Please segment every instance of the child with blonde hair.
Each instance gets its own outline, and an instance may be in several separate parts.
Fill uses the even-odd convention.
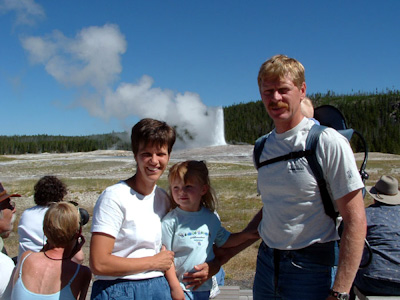
[[[187,273],[196,272],[194,266],[214,259],[213,244],[222,248],[234,247],[259,236],[257,232],[249,232],[231,233],[222,227],[219,219],[215,212],[216,198],[214,191],[211,186],[207,166],[203,161],[195,161],[191,160],[175,164],[170,170],[168,176],[172,210],[162,219],[162,240],[167,249],[175,252],[174,265],[165,275],[170,285],[172,298],[175,299],[198,300],[209,299],[212,283],[211,279],[207,280],[196,290],[186,287],[183,280]]]
[[[320,122],[314,118],[314,107],[312,102],[310,98],[306,97],[300,102],[300,108],[302,113],[305,117],[310,119],[314,121],[317,125],[320,125]]]

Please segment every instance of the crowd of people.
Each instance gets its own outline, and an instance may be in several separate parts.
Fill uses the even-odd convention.
[[[170,168],[168,176],[169,189],[167,193],[156,184],[167,168],[176,136],[174,128],[162,121],[146,118],[134,125],[131,134],[131,144],[136,170],[132,176],[106,188],[99,197],[94,207],[91,230],[89,267],[83,265],[84,258],[82,246],[85,242],[82,232],[82,218],[77,207],[65,201],[67,189],[64,183],[55,176],[44,176],[34,186],[35,206],[24,211],[19,222],[19,250],[16,266],[1,244],[0,263],[0,299],[9,299],[54,299],[85,299],[91,281],[94,276],[90,299],[148,299],[201,300],[210,298],[213,277],[229,259],[256,241],[261,240],[258,252],[253,289],[253,299],[350,299],[354,285],[366,295],[400,295],[400,195],[397,179],[385,175],[372,187],[366,189],[376,202],[365,210],[362,191],[364,187],[349,142],[334,129],[325,128],[320,135],[314,155],[321,167],[330,197],[339,216],[334,221],[325,211],[319,185],[305,154],[283,159],[289,153],[305,153],[307,137],[312,127],[318,125],[312,114],[312,102],[307,98],[304,66],[298,60],[277,54],[261,65],[258,75],[258,85],[262,101],[268,114],[274,122],[274,128],[264,142],[259,160],[257,189],[262,201],[262,208],[241,232],[231,233],[224,228],[215,209],[216,196],[210,182],[206,162],[191,160],[177,163]],[[0,183],[0,234],[5,239],[12,230],[16,209],[13,198],[21,195],[7,193]],[[373,254],[368,266],[360,268],[362,257]],[[365,237],[371,250],[364,253]],[[338,228],[341,221],[344,228],[339,236]]]

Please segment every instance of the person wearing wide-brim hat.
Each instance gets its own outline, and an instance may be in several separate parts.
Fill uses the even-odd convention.
[[[10,199],[13,197],[22,197],[18,194],[8,194],[0,181],[0,251],[7,255],[7,252],[5,251],[2,239],[8,237],[12,229],[14,218],[15,220],[15,202]],[[10,211],[6,211],[7,208]]]
[[[366,187],[368,192],[375,200],[385,204],[396,205],[400,205],[400,194],[398,186],[398,182],[397,179],[391,176],[383,175],[377,182],[374,186]]]
[[[11,200],[12,197],[22,197],[18,194],[8,194],[0,182],[0,239],[8,237],[13,227],[13,222],[15,219],[15,214],[16,210],[14,201]],[[3,246],[1,244],[0,251],[0,264],[1,268],[0,277],[0,299],[8,299],[11,294],[11,289],[12,283],[10,279],[15,265],[12,259],[7,255],[5,250],[2,250]]]
[[[367,238],[372,250],[372,262],[365,268],[359,269],[356,277],[354,283],[361,292],[366,295],[375,295],[396,296],[400,295],[400,194],[398,180],[392,176],[387,175],[383,175],[374,186],[366,186],[367,191],[371,197],[375,200],[373,204],[366,208],[367,224]]]

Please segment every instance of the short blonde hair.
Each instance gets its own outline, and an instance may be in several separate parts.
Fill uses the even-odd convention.
[[[79,212],[77,207],[70,203],[66,202],[59,202],[51,204],[45,215],[43,223],[43,230],[45,235],[50,243],[56,247],[65,247],[76,237],[79,232],[80,228],[80,217]]]
[[[178,207],[173,199],[172,194],[171,185],[173,181],[178,180],[182,180],[185,184],[189,181],[195,181],[202,185],[207,185],[208,189],[206,193],[202,197],[201,205],[214,212],[216,204],[216,196],[214,191],[210,184],[209,174],[208,169],[205,162],[203,161],[188,160],[180,163],[177,163],[171,167],[168,177],[170,188],[169,186],[169,191],[171,199],[171,204],[172,208]]]
[[[262,80],[273,81],[277,81],[282,79],[286,76],[289,75],[294,84],[297,88],[301,89],[302,85],[305,81],[305,68],[300,62],[293,58],[290,58],[285,55],[280,54],[272,57],[261,65],[258,75],[258,85],[261,90]]]

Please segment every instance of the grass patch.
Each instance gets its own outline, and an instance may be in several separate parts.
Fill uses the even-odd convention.
[[[16,160],[17,159],[9,157],[1,155],[0,156],[0,162],[4,162]]]
[[[68,190],[80,193],[87,192],[96,192],[100,194],[105,188],[118,182],[120,180],[118,179],[114,179],[104,178],[106,179],[101,178],[97,179],[89,178],[74,178],[72,179],[63,179],[63,180],[68,187]]]

